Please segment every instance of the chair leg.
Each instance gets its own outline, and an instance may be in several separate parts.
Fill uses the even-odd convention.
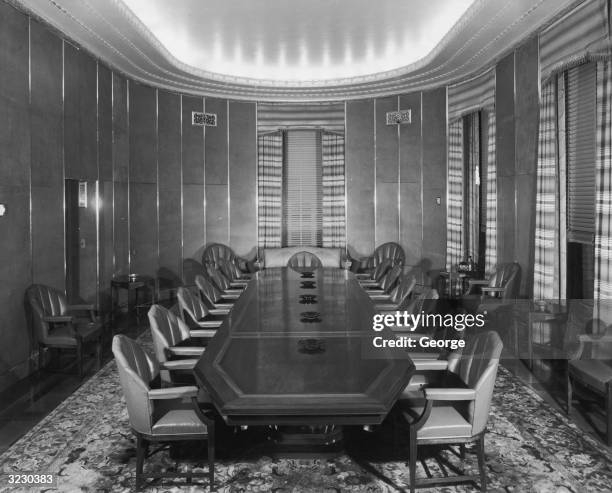
[[[100,336],[97,341],[96,346],[96,352],[97,370],[101,370],[102,360],[102,336]]]
[[[209,481],[210,491],[216,491],[214,480],[214,470],[215,454],[214,445],[215,443],[214,428],[210,426],[209,430],[208,443],[208,457],[209,477]]]
[[[465,460],[466,454],[466,448],[465,444],[460,444],[459,449],[460,454],[460,458],[461,460]]]
[[[417,445],[416,430],[411,430],[410,435],[409,458],[409,467],[410,483],[409,487],[410,493],[414,493],[416,489],[416,472],[417,450]]]
[[[606,431],[607,445],[612,447],[612,381],[607,382],[606,403],[605,408],[606,414]]]
[[[40,344],[38,346],[38,368],[41,372],[44,366],[44,355],[45,349],[44,345]]]
[[[487,490],[486,468],[485,459],[485,445],[484,432],[477,443],[477,449],[478,463],[480,475],[481,485],[481,491],[486,492]]]
[[[78,374],[79,378],[82,378],[83,374],[83,355],[82,344],[80,340],[77,340],[76,353],[77,358]]]
[[[572,385],[569,371],[569,367],[567,370],[566,377],[566,384],[567,388],[566,395],[566,411],[568,415],[570,414],[572,405]]]
[[[138,435],[137,437],[136,471],[136,490],[140,489],[142,482],[143,471],[145,455],[146,447],[146,442],[142,436]]]

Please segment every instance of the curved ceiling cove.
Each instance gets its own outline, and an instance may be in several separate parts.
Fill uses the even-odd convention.
[[[448,84],[478,73],[548,21],[557,16],[576,0],[329,0],[182,0],[178,2],[158,0],[16,0],[27,10],[46,21],[112,67],[137,80],[159,87],[182,92],[260,101],[289,100],[299,101],[352,99],[414,91]]]

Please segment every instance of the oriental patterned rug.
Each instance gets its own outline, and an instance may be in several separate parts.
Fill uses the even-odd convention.
[[[612,453],[600,443],[583,432],[562,414],[553,409],[535,393],[504,369],[500,368],[493,400],[486,442],[487,470],[490,492],[612,492]],[[114,361],[111,361],[0,457],[0,473],[33,472],[55,473],[60,491],[125,492],[134,491],[135,443],[129,428],[127,412]],[[409,477],[405,439],[397,456],[392,455],[393,430],[383,427],[373,433],[358,433],[351,438],[351,452],[331,459],[278,459],[252,453],[218,461],[215,469],[217,490],[221,492],[390,492],[407,490]],[[441,468],[456,467],[470,473],[477,473],[476,455],[469,448],[464,462],[451,450],[439,452],[436,458],[426,460],[427,469],[432,475],[440,474]],[[154,483],[145,489],[150,492],[207,491],[206,485],[185,486]],[[163,451],[146,460],[145,467],[160,469],[175,466],[167,452]],[[473,484],[419,491],[457,492],[478,491]],[[204,471],[205,462],[180,465]],[[420,462],[416,475],[424,477],[427,471]],[[5,485],[0,483],[0,491],[18,491]]]

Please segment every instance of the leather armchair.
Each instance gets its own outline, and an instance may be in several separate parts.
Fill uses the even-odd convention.
[[[148,314],[156,358],[160,366],[160,374],[163,381],[169,384],[175,383],[174,372],[191,372],[200,357],[205,352],[205,347],[192,338],[190,328],[173,313],[160,305],[155,304],[150,307]],[[192,374],[189,382],[195,384]]]
[[[39,369],[44,367],[44,352],[46,348],[66,348],[75,350],[79,377],[83,376],[83,346],[88,343],[94,343],[96,347],[97,369],[101,366],[102,324],[95,318],[94,305],[89,304],[69,305],[64,293],[47,285],[34,284],[27,288],[26,295],[31,312],[31,318],[39,349],[38,356]],[[88,314],[87,318],[76,316],[79,312]]]
[[[177,291],[178,304],[180,312],[180,318],[190,327],[190,337],[210,338],[214,336],[218,327],[223,323],[223,317],[211,315],[202,300],[193,295],[191,291],[184,287],[180,287]],[[185,315],[187,313],[187,320]]]
[[[183,282],[185,286],[195,286],[195,277],[198,275],[206,275],[206,270],[204,266],[198,261],[190,258],[183,259]]]
[[[222,292],[224,296],[231,295],[237,295],[241,294],[246,285],[240,284],[241,285],[232,284],[230,280],[218,269],[211,266],[207,266],[206,269],[209,280]]]
[[[379,296],[388,297],[393,289],[396,285],[402,273],[402,266],[396,265],[386,272],[386,273],[381,279],[378,285],[361,285],[373,299],[377,294]]]
[[[405,261],[405,254],[403,248],[397,243],[393,242],[389,242],[378,246],[370,257],[361,258],[360,261],[361,269],[367,272],[371,272],[382,262],[387,259],[390,260],[392,265],[398,265],[403,266]]]
[[[466,346],[461,353],[452,354],[445,369],[439,372],[439,377],[436,382],[423,385],[417,398],[400,400],[400,413],[409,425],[410,456],[409,460],[410,480],[410,491],[414,492],[416,488],[452,483],[475,482],[479,476],[462,475],[458,476],[430,477],[417,480],[416,473],[417,446],[428,444],[442,445],[459,444],[463,458],[465,443],[475,442],[478,459],[480,486],[482,491],[486,490],[484,438],[499,361],[503,345],[499,335],[492,330],[473,337],[466,342]]]
[[[322,264],[319,258],[315,254],[305,251],[301,251],[296,253],[291,256],[287,263],[287,267],[301,269],[314,269],[321,268]]]
[[[237,256],[230,247],[219,243],[214,243],[207,246],[204,251],[202,258],[202,263],[205,267],[212,266],[216,268],[220,267],[217,262],[221,259],[225,259],[235,263],[240,270],[245,273],[256,272],[253,263],[243,258]]]
[[[380,281],[387,271],[391,269],[392,265],[392,261],[389,259],[387,259],[382,262],[369,274],[357,274],[356,277],[360,284],[360,285],[364,287],[370,285],[378,285]]]
[[[575,335],[578,341],[578,348],[568,361],[567,374],[567,413],[571,413],[572,400],[574,391],[583,389],[604,399],[604,405],[606,428],[606,441],[608,446],[612,446],[612,325],[606,326],[601,320],[595,319],[589,321],[584,328],[584,332]]]
[[[118,335],[113,338],[112,349],[118,369],[119,377],[127,405],[130,425],[137,439],[136,489],[140,489],[144,478],[170,478],[185,477],[189,483],[192,477],[208,477],[210,489],[214,491],[214,421],[203,413],[197,401],[198,391],[197,386],[186,386],[162,388],[160,384],[159,365],[138,343],[122,335]],[[170,442],[187,440],[208,441],[208,473],[187,472],[182,474],[176,473],[144,473],[144,461],[150,442]]]
[[[489,278],[480,280],[474,279],[469,279],[467,290],[462,300],[463,307],[471,311],[475,311],[480,310],[481,305],[485,305],[488,309],[513,299],[517,299],[519,294],[521,275],[521,266],[516,262],[500,264]]]
[[[399,282],[389,295],[370,295],[372,299],[375,303],[375,307],[378,312],[386,312],[402,311],[407,308],[410,302],[410,297],[416,284],[416,279],[412,276],[406,275],[402,275]]]
[[[227,315],[233,307],[235,302],[239,297],[241,295],[232,295],[224,296],[205,276],[197,275],[195,279],[195,282],[201,297],[212,315]]]
[[[231,281],[229,282],[245,285],[251,279],[251,275],[243,273],[234,262],[226,259],[219,259],[218,264],[218,269]]]

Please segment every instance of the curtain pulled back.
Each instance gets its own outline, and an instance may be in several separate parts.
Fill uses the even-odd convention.
[[[322,247],[345,247],[346,241],[345,206],[344,141],[344,135],[327,132],[322,132],[322,208],[323,216]]]
[[[281,246],[282,228],[282,182],[283,160],[283,135],[281,131],[258,136],[258,246],[261,248]]]
[[[463,253],[463,191],[464,185],[463,176],[464,172],[463,149],[463,120],[459,119],[449,124],[448,147],[448,170],[447,217],[447,236],[446,269],[450,272],[458,262],[462,261]]]

